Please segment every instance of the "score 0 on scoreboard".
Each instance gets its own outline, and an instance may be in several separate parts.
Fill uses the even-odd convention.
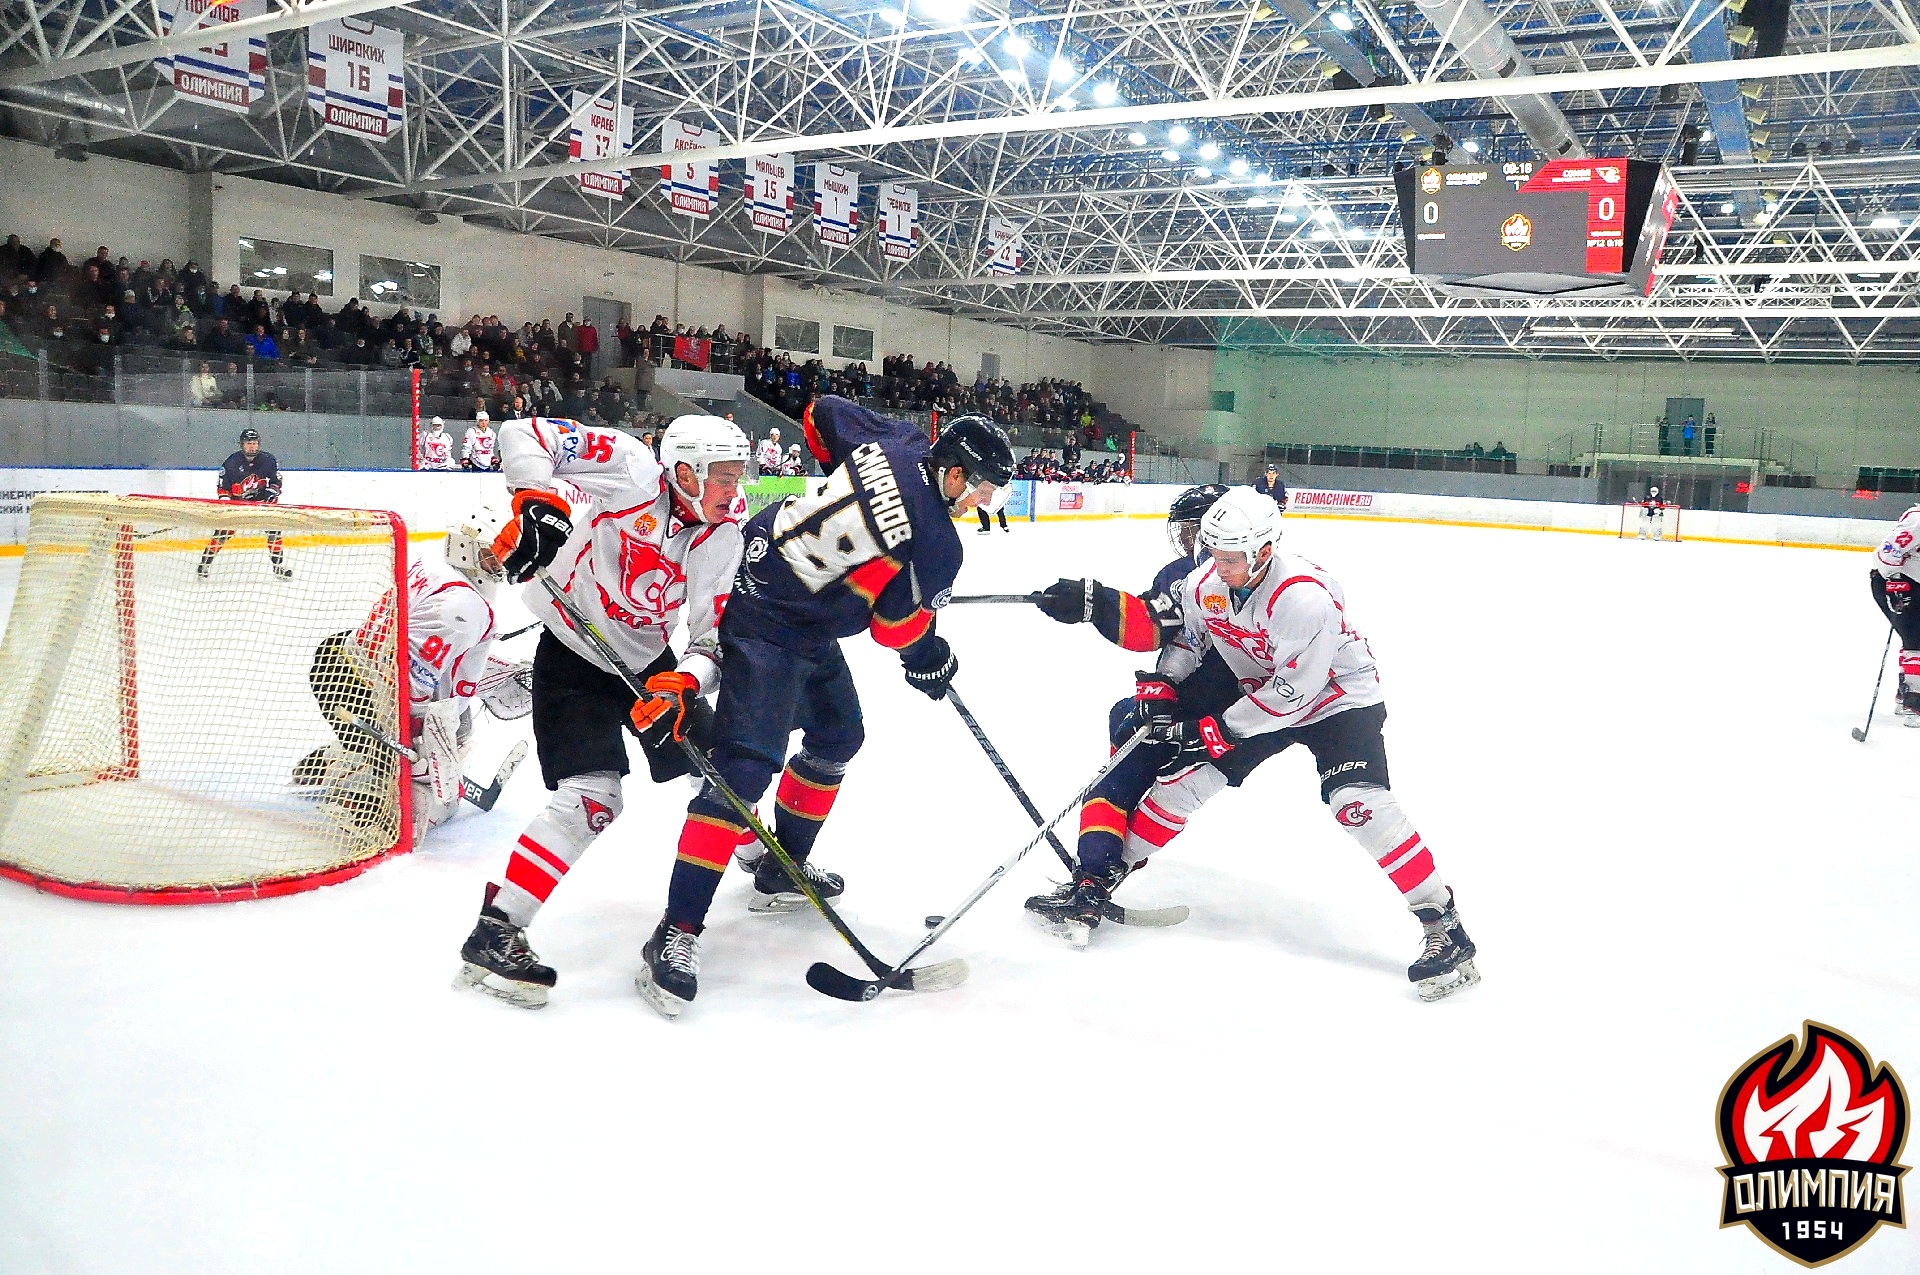
[[[1395,178],[1409,271],[1450,293],[1485,296],[1646,295],[1678,202],[1670,174],[1657,162],[1619,159],[1581,159],[1477,165],[1431,165],[1396,168]]]

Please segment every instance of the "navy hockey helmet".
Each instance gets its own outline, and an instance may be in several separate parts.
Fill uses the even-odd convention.
[[[936,477],[951,467],[961,467],[971,485],[990,483],[997,487],[1005,487],[1011,479],[1013,466],[1011,445],[1005,432],[988,418],[977,415],[962,415],[950,419],[944,423],[929,452],[928,464]]]
[[[238,440],[243,443],[250,441],[258,442],[261,438],[259,430],[252,427],[246,427],[241,433]]]
[[[1201,519],[1227,491],[1227,487],[1216,483],[1191,487],[1176,496],[1171,504],[1166,525],[1168,540],[1176,554],[1189,559],[1194,558]]]

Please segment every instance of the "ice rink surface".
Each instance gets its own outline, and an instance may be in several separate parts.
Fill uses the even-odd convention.
[[[550,1007],[531,1013],[449,987],[483,887],[544,795],[531,761],[490,815],[468,810],[417,853],[337,887],[288,899],[192,908],[120,908],[66,901],[0,880],[0,1272],[137,1273],[1066,1270],[1568,1272],[1793,1270],[1743,1228],[1720,1231],[1716,1099],[1735,1068],[1812,1017],[1851,1034],[1920,1093],[1920,876],[1913,847],[1920,737],[1892,721],[1886,694],[1869,743],[1856,744],[1885,630],[1866,593],[1866,554],[1288,518],[1284,547],[1330,569],[1383,668],[1393,786],[1456,891],[1485,982],[1445,1003],[1421,1004],[1404,977],[1420,934],[1396,893],[1318,801],[1309,757],[1292,750],[1216,801],[1119,898],[1194,910],[1172,930],[1101,929],[1079,954],[1027,921],[1019,902],[1061,874],[1043,845],[933,951],[974,965],[962,989],[849,1006],[801,983],[813,959],[859,967],[817,916],[749,917],[745,874],[729,872],[705,940],[699,1000],[677,1024],[660,1020],[630,988],[641,945],[660,913],[687,787],[629,782],[625,812],[559,889],[529,937],[561,977]],[[882,955],[901,954],[1032,830],[952,710],[908,690],[891,655],[862,638],[847,641],[870,731],[816,853],[848,878],[844,914]],[[943,614],[969,705],[1043,809],[1058,809],[1102,761],[1105,706],[1129,690],[1137,658],[1022,607],[960,606]],[[1169,555],[1158,522],[971,528],[959,592],[1028,590],[1070,573],[1141,588]],[[1885,1228],[1833,1268],[1852,1275],[1920,1269],[1915,1233]],[[483,718],[472,769],[488,773],[516,731]]]

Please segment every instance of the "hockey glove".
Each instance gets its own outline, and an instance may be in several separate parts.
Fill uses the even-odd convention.
[[[1136,673],[1136,688],[1134,718],[1137,725],[1148,728],[1151,738],[1159,738],[1160,733],[1175,725],[1178,711],[1177,686],[1153,671]]]
[[[925,660],[912,665],[903,665],[903,673],[908,684],[935,701],[945,698],[950,683],[957,671],[957,659],[946,640],[934,634],[928,641],[928,652]]]
[[[1904,614],[1911,604],[1913,593],[1913,583],[1904,577],[1887,577],[1884,582],[1884,594],[1888,611],[1894,615]]]
[[[1198,719],[1188,718],[1175,721],[1150,735],[1154,741],[1173,745],[1176,751],[1161,770],[1163,774],[1219,760],[1232,750],[1236,742],[1229,729],[1214,716],[1209,715]]]
[[[508,579],[515,583],[523,583],[531,579],[536,571],[550,565],[571,533],[570,508],[562,498],[553,493],[530,489],[516,492],[511,503],[515,517],[504,526],[492,544],[493,553],[500,561]]]
[[[1101,587],[1097,582],[1085,579],[1075,580],[1062,578],[1035,595],[1035,604],[1044,614],[1062,624],[1076,624],[1092,620],[1094,592]]]
[[[664,718],[670,717],[669,733],[675,741],[683,739],[690,700],[699,694],[698,678],[675,670],[652,675],[644,685],[650,697],[638,700],[631,711],[631,720],[636,731],[643,735]]]

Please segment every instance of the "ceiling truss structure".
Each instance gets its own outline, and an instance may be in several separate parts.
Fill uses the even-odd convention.
[[[128,0],[16,0],[0,9],[0,130],[33,140],[195,170],[244,174],[634,253],[863,291],[899,302],[1085,339],[1313,352],[1920,361],[1915,239],[1920,203],[1920,31],[1910,0],[1841,0],[1793,5],[1779,59],[1736,66],[1689,62],[1702,34],[1740,21],[1722,0],[1516,0],[1493,11],[1588,153],[1660,159],[1676,166],[1683,204],[1651,298],[1505,303],[1449,297],[1406,275],[1389,167],[1424,160],[1437,142],[1413,124],[1432,119],[1457,158],[1537,159],[1504,101],[1515,90],[1476,81],[1451,43],[1415,4],[1352,0],[1270,6],[1257,0],[384,0],[271,0],[256,26],[270,44],[266,105],[242,117],[179,100],[150,62],[164,47],[153,4]],[[669,116],[716,129],[733,155],[798,146],[801,165],[823,159],[920,188],[923,250],[910,265],[882,262],[871,223],[845,252],[818,247],[804,216],[784,239],[749,230],[740,207],[739,160],[722,164],[722,210],[709,222],[670,215],[644,168],[624,202],[584,195],[565,156],[574,90],[616,97],[636,112],[636,154],[652,152]],[[304,25],[353,13],[406,32],[407,127],[384,146],[326,134],[306,104]],[[991,216],[1024,224],[1026,274],[987,278],[983,240]],[[1721,155],[1699,79],[1738,84],[1748,133]]]

